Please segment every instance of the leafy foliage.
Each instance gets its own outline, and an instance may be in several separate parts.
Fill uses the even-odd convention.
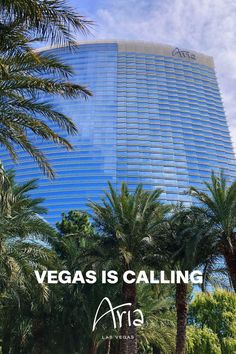
[[[190,307],[190,322],[196,326],[200,328],[206,328],[212,331],[217,337],[220,343],[222,353],[233,353],[235,349],[236,337],[236,294],[220,289],[212,293],[204,293],[197,295]]]
[[[200,328],[198,328],[194,326],[189,326],[187,330],[187,349],[186,353],[189,354],[222,354],[222,353],[220,346],[219,340],[216,334],[206,327]]]

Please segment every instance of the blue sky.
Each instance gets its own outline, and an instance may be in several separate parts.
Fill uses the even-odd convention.
[[[70,0],[70,3],[77,9],[79,13],[86,16],[95,22],[95,26],[88,38],[95,39],[133,39],[159,42],[194,50],[213,56],[215,60],[216,69],[227,117],[230,127],[236,151],[236,0]],[[78,39],[85,39],[81,35]]]

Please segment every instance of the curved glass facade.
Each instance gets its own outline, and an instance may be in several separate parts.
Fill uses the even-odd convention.
[[[35,195],[46,198],[45,204],[49,211],[48,220],[53,223],[60,218],[60,214],[71,209],[86,210],[88,199],[98,201],[107,187],[107,180],[118,186],[124,181],[134,188],[138,183],[142,183],[146,189],[162,188],[164,192],[162,196],[163,201],[173,202],[182,201],[190,204],[191,198],[182,193],[190,186],[202,187],[202,181],[209,179],[212,170],[218,171],[222,169],[230,179],[236,179],[236,172],[233,151],[212,59],[201,54],[189,52],[162,45],[131,42],[93,42],[80,44],[77,50],[71,52],[66,48],[52,49],[48,52],[58,55],[63,61],[73,66],[75,73],[73,80],[87,86],[94,94],[85,102],[78,99],[74,100],[54,99],[55,106],[74,120],[79,128],[79,135],[69,138],[76,150],[68,152],[50,143],[37,142],[51,162],[56,172],[57,178],[51,181],[44,177],[30,157],[25,152],[20,152],[21,162],[16,168],[18,182],[32,178],[39,178],[39,187]],[[6,152],[1,150],[2,161],[7,168],[13,166]]]

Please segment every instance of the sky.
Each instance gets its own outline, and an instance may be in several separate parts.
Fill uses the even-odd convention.
[[[167,44],[186,49],[198,51],[214,57],[217,75],[228,122],[235,149],[236,152],[236,0],[71,0],[70,3],[77,9],[79,13],[94,21],[95,23],[91,34],[87,36],[87,39],[131,39],[150,41]],[[81,35],[78,40],[86,39]]]

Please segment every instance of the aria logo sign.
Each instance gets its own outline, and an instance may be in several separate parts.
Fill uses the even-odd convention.
[[[92,331],[94,332],[98,323],[103,318],[108,315],[110,315],[112,319],[114,329],[118,328],[117,327],[117,319],[119,324],[119,328],[121,328],[123,323],[122,319],[124,315],[128,317],[128,327],[135,326],[133,327],[142,326],[144,323],[144,317],[142,311],[138,309],[132,311],[132,303],[125,303],[115,307],[113,307],[111,301],[106,296],[101,302],[98,307],[95,316],[93,324],[93,328]],[[100,309],[104,302],[106,302],[108,306],[109,310],[99,316],[99,313]],[[138,318],[133,318],[133,321],[132,318],[137,314],[138,314]],[[120,311],[117,309],[123,309],[125,308],[125,311]]]
[[[183,58],[195,60],[197,59],[195,54],[192,53],[188,51],[180,50],[179,48],[175,48],[172,52],[172,56],[177,56],[181,58]]]

